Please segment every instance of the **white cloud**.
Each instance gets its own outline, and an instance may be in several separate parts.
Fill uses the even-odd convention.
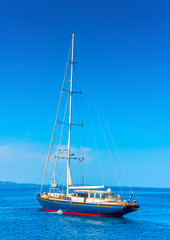
[[[22,143],[12,143],[8,145],[0,145],[0,166],[1,164],[0,173],[0,179],[3,180],[9,180],[19,182],[29,182],[38,183],[41,181],[42,175],[42,168],[44,167],[46,159],[46,155],[47,155],[44,150],[40,148],[38,144]]]
[[[38,183],[41,183],[43,175],[49,148],[49,144],[14,141],[12,143],[0,145],[0,180],[7,181]],[[119,151],[121,159],[131,185],[136,186],[170,187],[169,171],[170,165],[170,149],[160,148],[150,149],[141,149],[121,150]],[[97,155],[95,150],[88,148],[82,148],[81,150],[84,154],[85,159],[84,162],[85,182],[88,184],[102,184],[102,171],[103,173],[106,185],[117,185],[117,184],[109,154],[105,151],[99,151]],[[113,159],[122,185],[127,185],[124,177],[122,173],[120,163],[113,153]],[[79,179],[79,172],[81,165],[78,160],[73,160],[71,164],[74,169],[73,171],[75,180]],[[51,155],[51,162],[49,166],[51,170],[50,174],[52,173],[54,164],[54,156],[55,152],[54,149]],[[71,153],[75,153],[75,157],[81,157],[81,154],[79,153],[77,148],[73,148]],[[58,161],[61,168],[65,165],[65,160]],[[50,183],[48,181],[48,175],[47,173],[46,183]],[[67,149],[67,146],[61,146],[61,148]],[[77,179],[75,178],[77,173]]]
[[[30,136],[37,137],[38,135],[34,133],[28,133],[25,135]]]
[[[5,181],[12,181],[22,183],[41,183],[44,171],[48,153],[49,147],[48,143],[47,145],[39,143],[33,143],[17,141],[12,141],[14,142],[4,145],[0,145],[0,180]],[[52,174],[54,163],[54,155],[56,154],[56,150],[54,153],[54,146],[50,158],[49,166],[49,170],[46,177],[46,183],[49,183],[50,180],[48,174]],[[92,154],[92,150],[89,148],[81,148],[81,152],[84,153],[84,158],[85,156],[86,161],[90,161]],[[79,157],[82,155],[78,153],[78,148],[72,148],[72,153],[76,153],[73,157]],[[62,145],[60,149],[67,149],[67,146]],[[60,165],[64,164],[65,160],[61,161],[58,161]]]

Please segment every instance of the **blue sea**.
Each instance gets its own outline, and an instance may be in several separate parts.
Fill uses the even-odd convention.
[[[135,198],[140,204],[141,211],[134,212],[119,218],[95,217],[90,217],[66,215],[62,215],[55,213],[47,212],[41,209],[39,204],[34,195],[39,192],[37,188],[17,188],[15,189],[0,189],[0,240],[5,240],[44,239],[52,240],[55,239],[72,239],[77,240],[92,239],[92,240],[109,239],[170,239],[170,189],[142,188],[136,188],[135,193]],[[125,192],[128,195],[127,189]]]

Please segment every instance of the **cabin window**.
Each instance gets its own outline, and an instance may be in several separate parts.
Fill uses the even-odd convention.
[[[84,193],[80,193],[79,196],[82,197],[87,197],[88,195]]]
[[[68,200],[71,201],[71,197],[65,197],[64,200]]]
[[[94,193],[90,193],[90,198],[94,198]]]
[[[100,193],[96,193],[96,198],[100,198]]]
[[[101,198],[104,199],[106,198],[106,194],[102,194]]]

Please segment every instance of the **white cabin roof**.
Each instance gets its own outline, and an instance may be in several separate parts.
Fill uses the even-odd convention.
[[[99,190],[94,190],[89,189],[85,190],[74,190],[74,192],[88,193],[86,192],[90,193],[88,192],[92,193],[96,193],[109,194],[114,194],[114,192],[111,192]]]

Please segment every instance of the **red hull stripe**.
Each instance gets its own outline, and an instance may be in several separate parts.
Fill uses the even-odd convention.
[[[83,213],[71,212],[65,212],[64,210],[63,214],[71,214],[75,215],[88,216],[99,216],[110,217],[114,215],[110,215],[96,214]],[[51,212],[59,212],[55,210],[49,210],[51,209],[42,208],[45,210]]]

